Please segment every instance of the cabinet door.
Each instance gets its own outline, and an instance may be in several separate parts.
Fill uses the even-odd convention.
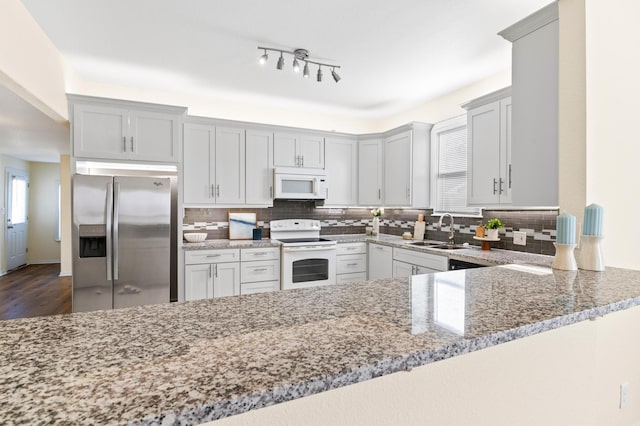
[[[179,162],[178,145],[179,133],[178,124],[178,120],[172,115],[164,113],[145,111],[131,111],[130,116],[129,147],[132,153],[131,158],[137,160]]]
[[[246,204],[265,205],[273,206],[273,173],[272,169],[273,159],[273,133],[253,130],[246,130],[246,160],[245,162],[246,190],[245,194]]]
[[[467,116],[468,130],[468,172],[467,177],[468,205],[494,205],[500,202],[499,192],[500,154],[500,100],[468,111]]]
[[[442,271],[438,270],[421,266],[417,266],[416,264],[414,273],[415,275],[426,274],[441,272]]]
[[[299,164],[299,154],[297,151],[297,145],[298,139],[297,135],[282,133],[274,133],[274,167],[297,167]]]
[[[213,280],[212,273],[213,265],[209,264],[199,264],[195,265],[185,265],[185,300],[196,300],[209,298],[213,297]]]
[[[379,206],[383,204],[383,196],[382,192],[383,186],[383,144],[382,139],[372,139],[368,140],[359,140],[358,167],[358,204],[365,206]]]
[[[340,138],[334,137],[325,139],[325,151],[327,182],[327,197],[325,201],[325,205],[329,205],[352,206],[357,204],[357,141],[353,138]]]
[[[511,123],[512,103],[510,97],[500,101],[500,180],[499,187],[501,204],[509,204],[512,202],[511,189],[512,183],[511,160],[511,152],[512,128]]]
[[[411,200],[412,151],[411,140],[411,132],[407,131],[390,137],[384,140],[384,167],[385,171],[384,178],[384,206],[411,206]]]
[[[298,138],[297,152],[301,157],[301,167],[310,168],[316,168],[323,169],[325,166],[325,142],[324,137],[315,135],[303,135]]]
[[[210,126],[186,123],[184,127],[183,158],[183,200],[184,204],[211,204],[215,201],[214,196],[213,169],[215,166],[213,162],[214,157],[215,137],[215,127]]]
[[[393,278],[397,278],[408,277],[412,276],[414,273],[415,266],[407,263],[394,260],[393,263]]]
[[[245,138],[244,129],[216,127],[215,160],[215,183],[216,203],[221,204],[244,204],[245,200]]]
[[[369,269],[369,279],[384,279],[393,277],[392,258],[392,247],[371,243],[369,245],[369,263],[368,261]]]
[[[127,138],[128,126],[128,110],[120,108],[103,106],[75,105],[73,121],[73,145],[75,157],[114,159],[124,159],[131,155]]]
[[[222,297],[238,295],[240,294],[240,269],[239,262],[234,262],[232,263],[224,263],[214,264],[213,297]]]

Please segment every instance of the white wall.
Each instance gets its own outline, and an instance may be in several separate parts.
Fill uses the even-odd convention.
[[[413,369],[409,372],[401,372],[235,416],[210,423],[221,426],[254,425],[368,425],[595,425],[632,425],[640,421],[640,340],[627,337],[640,335],[640,306],[608,315],[596,321],[586,321]],[[629,405],[624,409],[618,409],[620,383],[629,383]]]
[[[47,263],[58,263],[60,259],[60,242],[55,240],[58,226],[58,183],[60,179],[60,165],[56,163],[50,163],[30,162],[29,218],[28,239],[28,260],[30,264]]]
[[[29,171],[29,163],[15,158],[4,155],[0,155],[0,200],[2,200],[2,208],[0,212],[0,223],[5,224],[7,223],[7,209],[6,186],[6,178],[7,168]],[[7,269],[6,235],[6,226],[0,226],[0,274],[6,273]]]
[[[640,31],[637,26],[640,15],[640,2],[636,0],[586,0],[586,202],[600,204],[605,208],[603,249],[606,265],[640,269],[640,258],[637,247],[640,240],[640,228],[636,223],[640,205],[640,142],[635,130],[638,123],[638,100],[640,96]]]
[[[60,172],[59,177],[61,185],[61,231],[60,260],[61,264],[60,269],[60,276],[68,276],[72,275],[72,230],[71,226],[72,222],[71,201],[71,167],[69,155],[60,155]]]
[[[8,88],[57,122],[66,123],[68,115],[65,91],[65,63],[60,53],[19,0],[2,0],[0,6],[0,83]]]

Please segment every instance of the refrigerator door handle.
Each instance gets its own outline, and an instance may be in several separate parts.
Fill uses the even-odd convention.
[[[107,254],[106,259],[106,279],[111,282],[112,278],[112,236],[111,232],[112,228],[113,208],[113,183],[107,183],[107,194],[106,217],[106,250]]]
[[[114,281],[119,279],[119,272],[118,268],[119,262],[119,247],[118,249],[119,241],[119,206],[120,184],[115,182],[114,187],[114,192],[113,229],[113,277]]]

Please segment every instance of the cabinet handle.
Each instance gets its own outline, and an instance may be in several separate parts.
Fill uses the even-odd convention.
[[[497,181],[494,177],[493,182],[493,194],[495,195],[497,192]]]
[[[350,263],[345,266],[351,267],[354,267],[358,265],[357,263]]]
[[[134,138],[135,137],[131,136],[131,152],[134,152]]]
[[[219,254],[213,254],[212,255],[208,255],[205,257],[209,258],[218,257],[221,255]]]
[[[359,247],[352,246],[350,247],[346,247],[343,249],[348,250],[355,250]]]
[[[210,265],[209,270],[209,278],[213,277],[212,276],[212,273],[213,265]]]
[[[213,198],[215,197],[215,189],[214,184],[211,184],[211,186],[210,197]]]
[[[216,187],[216,197],[219,197],[220,195],[220,191],[219,184],[217,184]]]
[[[501,195],[504,191],[503,187],[504,181],[501,177],[499,180],[499,192]]]
[[[302,155],[301,158],[301,164],[303,168],[304,166],[304,155]]]
[[[410,187],[407,187],[406,190],[406,197],[409,201],[410,197]]]
[[[126,152],[127,151],[126,136],[123,136],[123,152]]]
[[[296,159],[295,162],[296,166],[298,166],[299,168],[300,164],[300,155],[296,155]]]
[[[379,188],[378,191],[378,199],[381,200],[381,188]]]
[[[379,250],[384,250],[384,248],[382,247],[376,246],[378,247],[374,247]]]
[[[267,255],[267,252],[257,252],[252,254],[255,256],[262,256]]]
[[[511,172],[512,168],[511,164],[509,164],[508,175],[508,185],[509,189],[511,189],[512,183]]]
[[[269,198],[273,198],[273,186],[270,186],[269,191],[270,195]]]
[[[214,274],[217,279],[218,276],[218,271],[217,264],[214,264]]]
[[[252,271],[257,272],[267,271],[267,268],[253,268],[255,269]]]

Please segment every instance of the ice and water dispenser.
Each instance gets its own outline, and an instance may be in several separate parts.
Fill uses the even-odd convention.
[[[105,224],[99,225],[79,225],[79,258],[106,257],[107,253],[106,228]]]

